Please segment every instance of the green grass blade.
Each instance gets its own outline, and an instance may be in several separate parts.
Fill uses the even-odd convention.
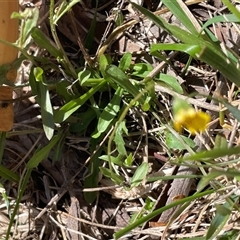
[[[40,47],[43,49],[45,49],[54,57],[58,58],[60,57],[61,59],[61,51],[60,51],[52,45],[46,37],[42,32],[41,30],[36,27],[35,27],[32,32],[31,35],[33,39],[38,45]]]
[[[227,168],[229,169],[226,171],[217,170],[213,170],[207,175],[201,178],[200,182],[199,182],[197,187],[198,191],[200,191],[206,187],[209,183],[211,181],[215,179],[220,176],[225,176],[229,178],[235,178],[239,181],[240,172],[234,169]]]
[[[197,56],[200,60],[208,64],[214,68],[218,70],[227,78],[238,86],[240,86],[240,82],[239,78],[240,74],[240,70],[237,66],[238,61],[237,58],[231,58],[225,55],[222,50],[219,44],[208,40],[202,39],[202,36],[196,36],[176,26],[169,24],[163,19],[154,15],[153,13],[141,7],[136,4],[132,3],[137,9],[155,23],[155,24],[164,29],[170,34],[174,36],[184,43],[187,44],[198,45],[202,50]]]
[[[128,92],[134,97],[136,97],[139,93],[139,91],[137,87],[132,84],[129,80],[128,76],[119,68],[118,67],[113,65],[109,65],[106,69],[106,73],[107,77],[117,84],[119,86],[124,89],[124,90]],[[144,104],[144,99],[142,95],[139,100],[142,103],[140,104]]]
[[[180,84],[175,77],[171,76],[167,74],[161,73],[159,79],[162,82],[167,83],[165,84],[176,92],[180,94],[183,94],[183,90]],[[155,79],[157,80],[156,77]]]
[[[99,176],[99,164],[100,166],[99,156],[101,152],[101,150],[99,150],[93,155],[90,161],[88,168],[88,175],[84,180],[84,188],[94,188],[98,186]],[[96,198],[97,194],[97,192],[84,192],[84,196],[85,200],[89,203],[93,203]],[[96,149],[97,147],[97,143],[96,139],[91,140],[91,144],[92,148]],[[93,149],[92,150],[93,152]]]
[[[20,178],[19,175],[10,170],[5,167],[1,165],[0,166],[0,176],[3,178],[12,182],[19,182]]]
[[[149,163],[143,162],[136,170],[131,180],[131,187],[137,187],[143,180],[147,175],[149,167],[148,164]]]
[[[222,0],[222,2],[223,2],[225,6],[227,6],[230,11],[240,20],[240,13],[238,9],[228,0]]]
[[[204,161],[204,159],[212,159],[226,156],[230,156],[235,154],[239,154],[240,152],[240,147],[235,147],[231,148],[215,149],[214,149],[206,151],[202,151],[197,153],[196,154],[185,157],[178,159],[181,161],[193,160],[197,160]]]
[[[79,3],[79,0],[73,0],[69,1],[63,0],[59,6],[56,10],[55,12],[54,19],[53,18],[54,22],[52,22],[56,25],[60,18],[72,8],[75,4]]]
[[[40,99],[41,114],[42,118],[43,127],[45,134],[49,141],[53,137],[54,131],[54,127],[53,110],[50,98],[48,87],[43,83],[46,82],[45,76],[42,68],[37,67],[32,71],[34,71],[34,75],[36,79],[37,82],[39,82],[38,87],[38,88],[40,91],[40,95],[38,96]]]
[[[212,221],[211,222],[210,226],[206,235],[206,239],[210,240],[215,239],[218,237],[220,232],[228,220],[230,216],[235,205],[239,200],[239,196],[232,196],[222,205],[216,206],[216,214]]]
[[[44,147],[33,155],[29,161],[26,166],[28,168],[34,168],[38,166],[41,161],[45,159],[48,155],[49,153],[52,149],[57,143],[61,138],[63,133],[61,132],[59,133],[51,139],[51,141]]]
[[[195,57],[197,56],[195,55],[200,53],[202,49],[199,45],[187,44],[182,44],[176,43],[178,44],[152,44],[150,48],[150,53],[153,55],[160,50],[172,50],[184,52],[188,54],[193,57]]]
[[[170,0],[172,1],[166,0],[162,0],[162,1],[164,4],[170,11],[189,31],[195,35],[198,35],[198,30],[197,32],[196,28],[188,16],[176,0]]]
[[[87,92],[78,98],[72,100],[67,103],[56,112],[54,116],[55,122],[60,123],[64,121],[70,116],[78,109],[91,97],[98,91],[106,84],[106,81],[104,79],[103,81],[93,87]]]
[[[154,211],[153,212],[129,225],[123,229],[114,234],[114,239],[118,239],[132,230],[137,227],[140,226],[146,222],[157,216],[163,212],[169,209],[182,204],[189,201],[189,202],[207,195],[214,193],[214,190],[209,190],[201,193],[197,193],[193,195],[174,202],[168,205]]]
[[[14,220],[19,208],[19,205],[21,201],[24,191],[25,191],[31,175],[32,169],[27,169],[26,173],[23,178],[23,181],[22,181],[18,192],[16,201],[13,212],[12,213],[8,228],[6,235],[6,240],[8,240],[10,236],[12,226],[14,222]]]
[[[118,87],[112,99],[104,109],[99,118],[97,126],[97,133],[92,136],[92,137],[96,138],[100,136],[101,133],[105,132],[105,130],[109,127],[111,123],[116,117],[120,109],[120,104],[122,97],[123,92],[124,90],[122,88]]]
[[[211,25],[215,23],[224,22],[239,22],[240,20],[240,19],[238,19],[235,15],[231,14],[224,14],[226,15],[216,16],[211,18],[202,26],[202,30],[206,30],[204,29]]]
[[[131,64],[132,58],[132,54],[130,52],[126,52],[121,59],[119,63],[119,68],[124,72],[129,69]]]
[[[232,105],[225,100],[222,100],[222,102],[232,114],[234,117],[235,118],[239,121],[237,122],[240,122],[240,110],[236,107]]]

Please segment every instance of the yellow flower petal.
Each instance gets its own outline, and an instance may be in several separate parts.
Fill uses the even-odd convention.
[[[176,131],[181,132],[182,130],[182,128],[186,128],[191,134],[195,134],[198,132],[200,132],[206,130],[207,126],[211,119],[209,115],[206,113],[200,111],[196,111],[192,108],[188,108],[190,109],[185,109],[179,110],[175,116],[174,121],[174,129],[175,127]]]

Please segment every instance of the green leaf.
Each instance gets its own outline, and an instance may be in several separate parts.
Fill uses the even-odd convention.
[[[122,166],[123,165],[123,161],[121,155],[120,155],[117,157],[110,156],[111,163],[115,164],[119,166]],[[107,155],[103,155],[98,158],[105,161],[109,161],[109,156]]]
[[[214,148],[217,149],[227,148],[228,147],[228,143],[227,142],[226,137],[223,136],[219,134],[217,134],[216,138],[215,136],[215,141]]]
[[[48,155],[49,153],[52,149],[57,143],[61,138],[62,133],[58,133],[57,135],[53,137],[49,143],[44,147],[33,155],[27,164],[26,167],[29,169],[37,167],[41,161],[45,159]]]
[[[128,76],[120,69],[117,67],[113,65],[108,65],[106,69],[106,73],[107,77],[117,84],[118,86],[122,88],[126,91],[130,93],[133,97],[136,97],[139,93],[139,91],[137,87],[132,84],[129,80]],[[142,95],[139,100],[141,104],[144,104],[144,98]]]
[[[162,1],[164,4],[170,11],[189,31],[195,35],[198,35],[198,32],[192,22],[188,16],[176,0],[170,0],[172,1],[166,0],[162,0]]]
[[[8,198],[8,194],[7,196],[6,191],[3,185],[0,183],[0,193],[2,197],[2,201],[4,200],[5,205],[7,209],[7,214],[8,212],[9,217],[11,217],[11,207],[10,202]]]
[[[132,166],[132,164],[134,160],[133,155],[132,157],[132,153],[130,153],[125,160],[126,161],[124,161],[126,166]]]
[[[150,64],[142,63],[137,63],[133,65],[132,71],[132,75],[135,76],[143,78],[147,77],[147,76],[153,69],[153,68]]]
[[[2,165],[0,165],[0,176],[3,178],[12,182],[19,182],[20,178],[19,175],[8,169]]]
[[[228,168],[227,171],[223,170],[213,170],[207,175],[201,178],[200,182],[198,183],[197,190],[200,191],[206,187],[209,183],[212,179],[213,180],[222,175],[223,176],[225,176],[229,178],[235,178],[239,181],[238,177],[239,179],[240,172],[234,169]]]
[[[35,77],[36,81],[41,82],[43,78],[43,74],[44,72],[42,68],[38,67],[37,67],[33,69],[33,73]]]
[[[123,177],[120,176],[114,173],[107,168],[103,167],[99,167],[99,168],[101,172],[105,177],[109,178],[114,182],[119,185],[121,185],[124,181]]]
[[[43,49],[46,49],[51,55],[52,56],[56,58],[61,58],[61,51],[60,51],[52,45],[46,37],[39,28],[35,27],[34,27],[32,31],[31,35],[35,43],[37,43],[38,46]]]
[[[240,122],[240,110],[236,107],[232,105],[225,100],[222,100],[222,102],[232,114],[234,117],[235,118],[239,121],[237,122]]]
[[[239,10],[234,6],[236,5],[234,5],[228,0],[222,0],[222,2],[223,2],[226,7],[227,5],[227,7],[240,21],[240,14]]]
[[[186,148],[182,142],[178,139],[173,134],[169,132],[167,132],[166,135],[166,144],[168,147],[169,148],[175,150],[185,150]],[[193,140],[184,136],[180,136],[182,139],[186,144],[187,145],[192,148],[194,148],[196,146]]]
[[[26,8],[21,14],[22,19],[21,23],[20,32],[20,36],[17,43],[18,43],[19,47],[25,47],[28,42],[27,43],[27,38],[29,37],[32,30],[37,26],[37,22],[39,18],[39,9],[37,8]]]
[[[114,141],[116,145],[116,147],[119,153],[120,154],[124,156],[127,156],[127,153],[125,148],[125,144],[124,140],[122,136],[124,130],[125,124],[125,122],[121,122],[117,129],[114,137]]]
[[[197,193],[191,196],[172,202],[172,203],[158,209],[143,217],[139,219],[133,223],[128,225],[123,229],[122,229],[114,234],[114,239],[118,239],[132,230],[137,227],[142,225],[143,223],[147,222],[155,217],[160,215],[163,212],[174,207],[182,204],[188,202],[192,201],[195,199],[197,199],[210,194],[214,192],[214,190],[208,190],[210,191],[206,191],[199,193]]]
[[[78,113],[74,116],[75,120],[76,118],[76,122],[72,122],[70,126],[70,132],[79,133],[80,133],[86,130],[94,118],[96,118],[96,114],[95,110],[91,107],[89,107],[86,111]],[[71,116],[72,118],[73,118],[73,116]]]
[[[64,121],[72,114],[77,110],[91,97],[98,91],[107,83],[104,80],[97,85],[93,87],[87,92],[78,98],[70,101],[63,106],[56,112],[54,117],[55,121],[55,122],[60,123]]]
[[[197,56],[200,60],[210,65],[214,68],[218,70],[228,79],[234,83],[238,86],[240,86],[240,81],[238,76],[240,75],[240,68],[238,68],[238,59],[234,56],[230,55],[230,51],[227,51],[227,55],[223,52],[219,43],[213,42],[209,40],[203,39],[202,35],[198,36],[180,28],[176,26],[172,25],[168,23],[162,18],[155,15],[146,9],[134,3],[132,3],[139,11],[151,20],[157,25],[161,28],[165,30],[170,34],[174,36],[184,43],[187,44],[199,46],[202,50]]]
[[[160,79],[159,77],[160,81],[161,81],[165,83],[173,90],[180,94],[183,94],[183,90],[181,86],[175,77],[171,76],[170,76],[166,74],[161,73],[160,75]]]
[[[98,186],[99,176],[99,167],[100,163],[99,158],[98,160],[101,151],[97,151],[92,157],[89,164],[88,168],[88,172],[87,176],[84,180],[84,188],[95,188]],[[84,192],[84,197],[88,203],[93,203],[97,196],[97,192],[93,191],[94,192]],[[96,149],[97,147],[96,145],[97,143],[95,139],[90,141],[90,146],[91,144],[90,151],[94,151],[91,149]]]
[[[233,209],[235,205],[239,200],[239,196],[231,196],[229,199],[229,201],[227,201],[221,206],[220,204],[216,209],[216,214],[212,221],[211,222],[210,226],[206,235],[206,239],[210,240],[216,238],[226,223],[228,221]]]
[[[223,14],[225,15],[220,15],[212,17],[202,26],[202,30],[203,30],[209,26],[215,23],[224,22],[231,22],[229,23],[235,22],[239,23],[240,20],[234,15],[232,14]]]
[[[54,126],[53,111],[51,102],[50,97],[49,91],[47,86],[42,83],[45,81],[45,76],[43,70],[40,68],[38,67],[34,69],[34,71],[36,80],[40,82],[38,85],[38,86],[40,89],[40,96],[38,96],[40,99],[41,114],[42,118],[43,128],[47,138],[50,140],[52,137],[54,133]]]
[[[108,127],[109,127],[111,123],[116,117],[119,111],[120,107],[120,103],[122,98],[123,90],[122,88],[118,87],[112,99],[109,103],[104,109],[99,118],[97,126],[97,134],[92,136],[93,137],[98,137],[101,133],[105,132]]]
[[[210,150],[206,151],[202,151],[190,156],[187,156],[180,159],[180,161],[193,160],[199,160],[203,161],[207,159],[212,159],[226,156],[230,156],[235,154],[239,154],[240,152],[240,147],[233,147],[233,148],[215,149]]]
[[[107,78],[107,76],[105,72],[107,67],[110,63],[111,61],[106,55],[102,54],[99,59],[99,69],[102,75],[106,80]]]
[[[58,25],[57,24],[57,23],[63,15],[69,11],[75,4],[79,3],[79,0],[72,0],[70,1],[62,1],[60,5],[58,7],[55,12],[54,18],[53,21],[54,19],[54,24]]]
[[[146,176],[148,172],[149,167],[148,163],[144,162],[136,169],[136,170],[131,180],[131,188],[134,187],[138,186],[143,180]]]
[[[82,85],[90,78],[91,74],[91,73],[88,69],[84,69],[84,70],[79,72],[78,74],[78,78],[80,83],[80,85]]]
[[[119,63],[119,68],[124,72],[130,68],[132,58],[132,54],[130,52],[126,52],[121,59]]]
[[[182,44],[179,43],[175,44],[152,44],[150,49],[150,53],[153,55],[159,56],[157,55],[158,51],[163,50],[172,50],[184,52],[188,54],[193,57],[197,57],[195,56],[200,53],[202,49],[199,45],[187,44]]]

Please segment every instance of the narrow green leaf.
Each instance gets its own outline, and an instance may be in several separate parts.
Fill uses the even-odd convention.
[[[240,86],[240,81],[238,76],[240,75],[240,68],[238,68],[238,59],[235,57],[229,55],[229,50],[227,53],[227,57],[222,50],[219,43],[212,42],[209,38],[208,40],[202,38],[202,35],[196,36],[176,26],[172,25],[168,23],[162,18],[155,15],[146,9],[134,3],[132,3],[138,10],[154,22],[155,24],[164,29],[172,35],[179,39],[181,41],[186,44],[190,44],[199,46],[203,50],[197,56],[200,60],[210,65],[214,68],[218,70],[227,78],[238,86]]]
[[[146,176],[148,172],[149,167],[148,163],[144,162],[136,169],[136,170],[131,180],[131,188],[134,187],[138,186],[143,180]]]
[[[50,140],[52,137],[54,133],[54,126],[53,111],[51,102],[50,97],[49,91],[47,86],[42,83],[45,81],[45,76],[43,70],[40,68],[38,67],[34,69],[35,77],[37,81],[41,81],[38,85],[38,86],[40,89],[40,96],[38,96],[40,99],[41,114],[42,118],[43,128],[47,138]]]
[[[19,175],[8,169],[2,165],[0,165],[0,176],[12,182],[19,182],[20,178]]]
[[[104,80],[97,85],[93,87],[87,92],[78,98],[76,99],[74,99],[67,103],[63,106],[56,112],[54,117],[55,121],[55,122],[60,123],[64,121],[72,114],[78,109],[91,97],[98,91],[107,83]]]
[[[57,135],[53,137],[49,143],[44,147],[33,155],[29,161],[26,166],[28,169],[37,167],[41,161],[45,159],[48,155],[49,153],[55,145],[61,138],[62,133],[58,133]]]
[[[7,214],[8,212],[9,217],[11,217],[11,213],[10,202],[8,198],[8,194],[7,196],[6,191],[3,185],[0,183],[0,193],[2,197],[2,200],[4,200],[5,205],[7,209]]]
[[[37,45],[43,49],[46,49],[51,55],[52,56],[58,58],[62,56],[61,51],[60,51],[52,45],[46,37],[39,28],[35,27],[32,32],[31,35],[35,43],[37,43]]]
[[[21,14],[22,18],[20,30],[20,36],[18,42],[18,44],[20,47],[24,47],[26,45],[27,41],[27,39],[29,36],[34,27],[36,27],[39,16],[39,9],[37,8],[26,8]]]
[[[236,5],[234,5],[228,0],[222,0],[222,2],[223,2],[226,7],[227,5],[227,7],[240,21],[240,14],[239,10],[234,6]]]
[[[79,3],[79,0],[72,0],[70,1],[62,1],[61,3],[56,10],[54,17],[54,24],[58,24],[57,23],[63,15],[69,11],[75,4]]]
[[[226,223],[229,219],[231,213],[235,205],[239,200],[239,196],[231,196],[228,201],[227,201],[221,206],[219,205],[217,209],[216,214],[212,221],[211,222],[210,226],[206,235],[206,239],[210,240],[216,238]]]
[[[234,169],[230,169],[230,167],[227,171],[219,170],[213,170],[207,175],[201,178],[200,182],[198,183],[197,190],[200,191],[206,187],[209,183],[211,181],[215,179],[220,176],[225,176],[231,178],[235,178],[239,181],[240,172]]]
[[[235,118],[239,121],[237,122],[240,122],[240,110],[236,107],[227,102],[228,101],[223,100],[222,102],[232,114],[234,117]]]
[[[98,150],[91,158],[88,168],[88,172],[87,176],[84,180],[84,188],[95,188],[98,186],[99,176],[99,167],[100,163],[99,159],[98,159],[101,152],[101,150]],[[86,201],[90,204],[93,203],[97,196],[97,192],[93,191],[91,192],[84,192],[84,197]],[[94,139],[90,141],[91,148],[90,146],[90,151],[94,151],[92,150],[97,148],[96,143],[97,145],[97,141]]]
[[[28,183],[29,185],[29,180],[31,175],[32,169],[27,169],[27,170],[24,176],[22,176],[19,188],[18,187],[17,200],[16,198],[14,209],[13,209],[10,221],[8,227],[5,239],[10,239],[10,236],[9,238],[12,228],[13,224],[16,219],[15,218],[17,215],[18,210],[19,212],[19,205],[22,199],[22,197],[26,189],[27,185]]]
[[[125,162],[126,166],[132,166],[132,164],[134,160],[133,155],[132,157],[132,153],[130,153],[127,157],[124,162]]]
[[[110,169],[103,167],[99,167],[99,168],[101,172],[105,177],[109,178],[114,182],[119,185],[121,185],[124,181],[123,177],[120,176],[116,174],[111,171],[110,170]]]
[[[176,0],[170,0],[172,1],[166,0],[162,0],[162,1],[164,4],[170,11],[189,31],[195,35],[199,34],[192,22],[188,16],[178,3]]]
[[[82,85],[90,78],[91,74],[91,73],[88,69],[84,69],[84,70],[79,72],[78,74],[78,78],[80,83],[80,85]]]
[[[202,30],[206,30],[204,29],[211,25],[215,23],[224,22],[228,22],[233,23],[231,22],[236,22],[238,23],[240,21],[235,15],[231,14],[223,14],[225,15],[220,15],[212,17],[202,26]]]
[[[120,107],[120,103],[122,98],[123,90],[122,88],[118,87],[112,99],[109,103],[104,109],[100,116],[98,121],[97,130],[98,132],[96,136],[106,131],[106,130],[114,119],[115,119],[119,111]],[[94,137],[93,135],[92,137]]]
[[[133,85],[129,80],[128,76],[120,69],[116,66],[112,65],[108,65],[106,69],[106,75],[119,86],[124,89],[124,90],[128,92],[134,97],[136,97],[139,93],[139,92],[138,88]],[[140,104],[144,104],[144,99],[142,95],[139,100],[142,103]]]
[[[183,94],[183,90],[180,84],[175,77],[165,74],[161,73],[160,75],[160,79],[159,77],[160,81],[161,81],[165,83],[172,89],[178,93],[181,94]]]
[[[137,63],[133,65],[132,71],[132,75],[135,76],[143,78],[147,77],[147,76],[153,69],[153,68],[150,64],[142,63]]]
[[[185,147],[184,144],[171,133],[169,132],[167,132],[166,135],[166,144],[168,147],[169,148],[175,150],[184,150],[186,149],[186,145]],[[184,136],[181,136],[182,139],[186,144],[187,145],[192,148],[194,148],[196,146],[193,140]]]
[[[125,124],[125,122],[121,122],[117,129],[114,137],[114,141],[116,145],[116,147],[120,155],[121,154],[123,156],[127,156],[127,153],[125,147],[125,143],[122,135],[124,130]]]
[[[217,149],[227,148],[228,144],[226,139],[227,138],[222,135],[218,134],[217,135],[215,138],[215,141],[214,148]]]
[[[107,78],[107,76],[105,72],[107,67],[110,63],[111,62],[110,60],[106,55],[102,54],[99,59],[99,68],[101,73],[104,78]]]
[[[126,52],[121,59],[119,63],[119,68],[124,72],[130,68],[132,58],[132,54],[130,52]]]
[[[176,206],[183,204],[187,202],[193,201],[195,199],[200,198],[204,196],[208,195],[214,192],[214,190],[208,190],[210,191],[206,191],[199,193],[197,193],[191,196],[184,198],[180,200],[174,201],[174,202],[156,210],[149,214],[139,219],[133,223],[128,225],[128,226],[123,229],[119,231],[114,234],[114,239],[118,239],[132,230],[137,227],[142,225],[143,223],[147,222],[160,214],[168,209],[170,209]]]
[[[194,160],[199,160],[203,161],[205,159],[212,159],[220,157],[229,156],[240,153],[240,147],[234,147],[234,148],[216,149],[214,149],[206,151],[199,152],[193,155],[184,157],[179,161]]]
[[[117,157],[110,156],[111,162],[111,163],[115,164],[119,166],[122,166],[123,165],[123,161],[121,155],[120,155]],[[103,155],[98,158],[105,161],[109,161],[109,156],[107,155]]]
[[[36,81],[41,82],[43,78],[43,74],[44,72],[42,68],[38,67],[37,67],[33,69],[33,73],[35,77]]]
[[[70,128],[70,132],[80,133],[84,131],[86,131],[87,128],[94,118],[96,118],[96,114],[95,110],[91,107],[89,107],[86,111],[78,113],[74,117],[76,117],[76,122],[71,123]],[[70,116],[72,117],[74,116]]]
[[[152,44],[150,49],[150,53],[153,55],[160,50],[172,50],[184,52],[188,54],[193,57],[197,57],[195,56],[200,53],[202,49],[199,45],[187,44],[182,44],[178,43],[176,44]]]

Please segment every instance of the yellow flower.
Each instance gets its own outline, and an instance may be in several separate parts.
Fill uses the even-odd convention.
[[[196,111],[194,108],[190,107],[186,108],[183,108],[178,110],[174,115],[174,129],[175,127],[176,131],[181,132],[183,128],[186,128],[190,133],[195,135],[198,131],[199,132],[206,130],[207,126],[211,119],[209,115],[206,113],[200,111]]]

